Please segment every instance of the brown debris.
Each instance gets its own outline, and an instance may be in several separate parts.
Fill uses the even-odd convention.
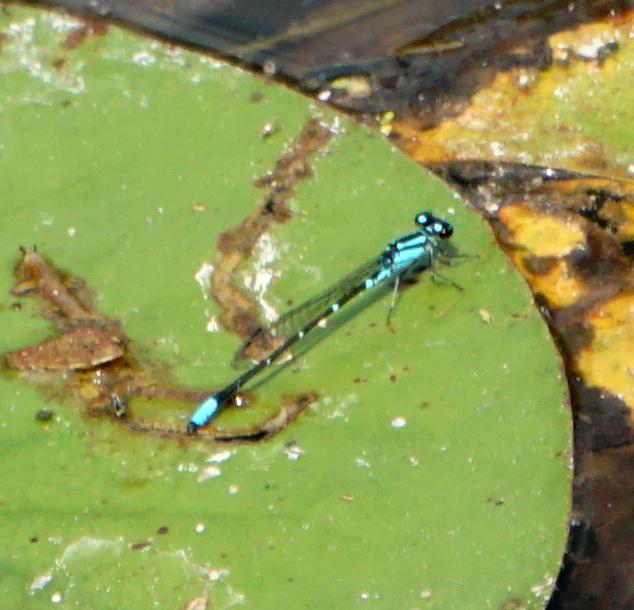
[[[70,292],[60,273],[48,264],[35,248],[31,250],[22,249],[23,255],[15,270],[17,282],[10,291],[16,296],[25,296],[34,293],[61,313],[68,321],[89,320],[99,319],[80,303],[76,297]]]
[[[10,368],[21,370],[45,370],[56,371],[85,370],[114,360],[122,356],[125,350],[121,343],[110,338],[105,332],[93,327],[78,327],[50,340],[32,347],[9,353],[5,356],[7,364]]]
[[[62,394],[64,398],[73,397],[84,403],[86,415],[97,417],[108,417],[135,432],[142,432],[188,442],[192,440],[183,429],[169,428],[154,421],[144,421],[129,410],[128,403],[132,397],[150,402],[158,400],[180,402],[195,405],[208,396],[210,392],[190,390],[169,385],[167,371],[156,370],[140,363],[133,353],[130,341],[121,328],[118,321],[93,311],[87,303],[88,298],[80,299],[71,286],[83,286],[83,282],[58,270],[35,250],[22,249],[22,259],[15,268],[16,282],[11,292],[18,297],[35,296],[43,302],[43,316],[52,321],[61,331],[60,335],[36,345],[5,354],[5,362],[8,367],[19,371],[28,380],[39,384],[48,394],[61,382],[63,386]],[[235,442],[253,442],[269,439],[287,426],[305,409],[316,400],[316,395],[311,393],[283,399],[279,412],[261,423],[234,430],[217,430],[208,426],[193,438],[210,441]]]
[[[318,399],[318,395],[312,391],[307,393],[283,397],[279,412],[258,424],[235,429],[220,429],[210,426],[198,430],[195,437],[190,436],[184,431],[165,428],[151,422],[144,421],[140,419],[128,420],[127,425],[131,431],[141,433],[151,433],[160,437],[180,440],[184,442],[192,438],[196,438],[231,444],[254,443],[269,440],[287,427],[304,411]]]
[[[315,120],[308,120],[297,140],[278,161],[273,171],[256,181],[255,185],[268,190],[264,199],[253,212],[246,217],[238,226],[221,234],[217,246],[222,258],[217,262],[212,279],[211,293],[223,312],[220,317],[220,323],[226,330],[245,340],[253,334],[260,325],[257,305],[252,301],[252,296],[236,285],[236,277],[243,262],[252,256],[254,247],[258,240],[269,228],[273,223],[281,223],[290,219],[291,213],[286,201],[294,195],[296,182],[309,179],[312,175],[310,160],[311,156],[324,149],[332,137],[332,132]],[[247,354],[255,357],[262,354]],[[265,346],[268,352],[271,346]]]
[[[72,30],[61,44],[62,48],[67,50],[71,50],[76,48],[84,43],[89,36],[102,36],[106,34],[108,30],[108,24],[104,22],[87,18],[84,18],[81,25],[77,28]]]

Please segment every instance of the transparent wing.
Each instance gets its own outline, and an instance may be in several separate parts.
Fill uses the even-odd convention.
[[[367,262],[353,271],[321,293],[288,311],[270,324],[258,328],[243,344],[234,356],[234,364],[241,362],[251,348],[265,351],[269,351],[277,339],[290,337],[297,333],[316,317],[322,314],[325,309],[334,303],[347,300],[345,297],[355,291],[359,284],[379,270],[381,266],[380,257]]]

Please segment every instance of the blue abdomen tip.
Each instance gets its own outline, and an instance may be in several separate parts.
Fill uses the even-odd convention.
[[[202,403],[200,405],[193,414],[190,419],[190,423],[194,424],[197,427],[202,427],[211,419],[218,409],[218,401],[215,396],[211,396]]]

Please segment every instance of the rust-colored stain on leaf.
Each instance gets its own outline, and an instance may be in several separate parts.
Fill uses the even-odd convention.
[[[10,291],[17,296],[25,296],[32,293],[36,294],[46,303],[55,309],[63,319],[69,322],[100,319],[90,311],[86,304],[82,303],[76,295],[72,294],[62,274],[48,264],[36,249],[30,250],[22,249],[23,256],[15,269],[16,283]]]
[[[219,256],[212,279],[211,294],[221,308],[220,324],[228,331],[245,341],[260,325],[258,307],[250,295],[237,285],[236,278],[241,264],[251,256],[256,242],[267,230],[272,223],[288,221],[292,214],[286,202],[293,194],[296,182],[310,179],[312,175],[310,162],[311,156],[324,149],[333,136],[332,132],[316,120],[310,120],[305,125],[296,141],[278,161],[270,173],[256,181],[256,186],[267,190],[265,197],[247,217],[236,227],[221,234],[218,243]],[[268,352],[271,346],[255,346]],[[256,357],[258,354],[251,352],[247,355]]]
[[[106,34],[108,30],[108,24],[102,21],[84,18],[81,26],[72,30],[67,36],[61,45],[63,49],[71,50],[81,45],[91,36],[102,36]]]
[[[166,371],[142,362],[134,355],[130,341],[123,331],[118,321],[93,311],[85,298],[81,300],[70,288],[79,286],[84,287],[84,283],[58,270],[35,250],[22,249],[22,257],[15,270],[17,282],[11,291],[17,296],[37,296],[43,305],[42,315],[56,326],[60,335],[36,345],[5,354],[6,365],[21,372],[25,379],[37,383],[50,393],[61,383],[64,389],[60,396],[64,398],[73,397],[85,405],[86,414],[99,417],[106,416],[119,422],[132,431],[152,434],[183,441],[187,439],[184,422],[181,428],[169,427],[158,420],[146,421],[135,415],[128,405],[131,399],[175,401],[192,405],[200,402],[211,393],[172,386]],[[218,430],[210,425],[197,435],[199,439],[226,442],[255,442],[269,439],[287,426],[318,397],[313,393],[306,393],[296,396],[284,397],[279,412],[261,423],[233,430]],[[189,414],[188,408],[182,416]]]

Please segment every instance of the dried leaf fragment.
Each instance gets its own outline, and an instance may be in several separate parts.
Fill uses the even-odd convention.
[[[8,367],[20,370],[44,370],[57,371],[80,370],[88,369],[115,360],[124,354],[124,346],[118,341],[113,339],[106,333],[98,328],[86,326],[73,329],[57,337],[37,345],[6,354],[6,362]]]

